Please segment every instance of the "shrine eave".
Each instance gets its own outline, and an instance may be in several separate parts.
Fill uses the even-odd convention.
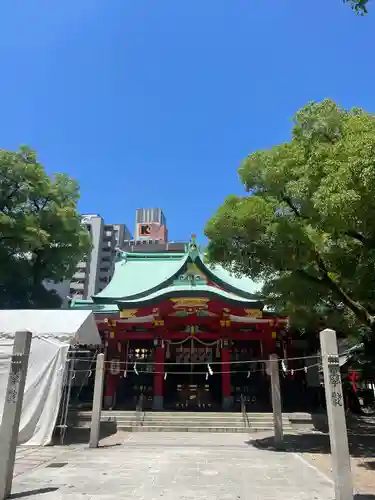
[[[125,298],[118,298],[106,299],[106,302],[110,301],[118,305],[119,309],[151,306],[170,299],[184,297],[192,297],[196,298],[201,297],[224,302],[226,304],[234,306],[239,306],[245,308],[252,308],[263,309],[263,303],[260,297],[254,295],[252,299],[245,298],[208,285],[191,286],[183,285],[174,285],[152,293],[144,297],[135,299]],[[103,299],[95,296],[94,301],[99,304]]]
[[[119,310],[118,306],[114,303],[96,303],[91,300],[73,299],[70,308],[74,309],[85,310],[90,310],[97,314],[119,314]]]

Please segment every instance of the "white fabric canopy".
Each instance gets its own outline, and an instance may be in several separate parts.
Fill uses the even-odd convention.
[[[56,310],[0,310],[0,337],[4,338],[8,336],[13,337],[16,331],[25,330],[31,331],[33,334],[73,344],[101,345],[101,341],[93,313],[86,310],[65,310],[60,309]]]
[[[2,418],[15,332],[22,330],[32,331],[32,339],[19,432],[18,443],[35,446],[44,446],[50,443],[58,414],[63,386],[64,375],[66,364],[67,354],[72,344],[83,344],[98,345],[101,341],[92,312],[88,311],[60,310],[2,310],[0,314],[0,422]]]

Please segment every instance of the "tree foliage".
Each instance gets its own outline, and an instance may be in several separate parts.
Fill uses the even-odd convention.
[[[345,3],[349,3],[351,7],[356,13],[360,15],[364,15],[368,13],[367,4],[368,6],[369,1],[367,0],[344,0]]]
[[[345,332],[363,330],[375,341],[375,117],[361,109],[344,110],[329,99],[318,103],[309,103],[296,114],[290,141],[267,150],[258,151],[248,156],[239,169],[240,179],[249,194],[243,197],[229,196],[205,229],[210,241],[208,251],[211,260],[221,263],[236,272],[245,274],[264,283],[263,292],[273,306],[289,315],[293,323],[310,327],[330,326]]]
[[[53,177],[48,176],[44,168],[38,161],[35,153],[23,146],[18,152],[0,150],[0,307],[54,307],[58,305],[58,298],[51,292],[47,292],[42,284],[44,280],[49,279],[57,282],[71,278],[76,266],[90,247],[90,240],[87,231],[82,227],[77,209],[79,195],[78,184],[64,174],[57,174]]]

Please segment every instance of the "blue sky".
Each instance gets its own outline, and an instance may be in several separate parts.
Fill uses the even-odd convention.
[[[133,231],[135,208],[160,205],[165,211],[171,239],[183,240],[193,233],[202,236],[204,225],[227,195],[242,192],[237,175],[238,164],[248,153],[287,140],[290,134],[291,119],[296,110],[309,101],[330,97],[346,107],[359,106],[375,112],[374,76],[375,4],[366,18],[359,18],[339,0],[28,0],[3,0],[0,7],[1,109],[0,148],[15,148],[24,143],[36,149],[49,172],[66,172],[78,180],[81,187],[80,211],[100,213],[110,223],[126,222]]]

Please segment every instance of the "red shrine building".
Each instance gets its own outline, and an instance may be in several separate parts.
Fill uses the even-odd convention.
[[[107,360],[104,399],[105,408],[134,409],[141,396],[144,409],[152,410],[172,409],[187,410],[229,410],[237,408],[242,398],[255,411],[270,410],[269,378],[266,361],[271,353],[276,353],[281,357],[303,356],[307,352],[288,337],[285,317],[277,317],[265,311],[259,291],[261,287],[248,278],[238,278],[220,266],[206,264],[194,237],[183,251],[173,252],[118,251],[113,278],[106,288],[89,300],[73,300],[71,307],[77,309],[91,309],[95,315]]]

